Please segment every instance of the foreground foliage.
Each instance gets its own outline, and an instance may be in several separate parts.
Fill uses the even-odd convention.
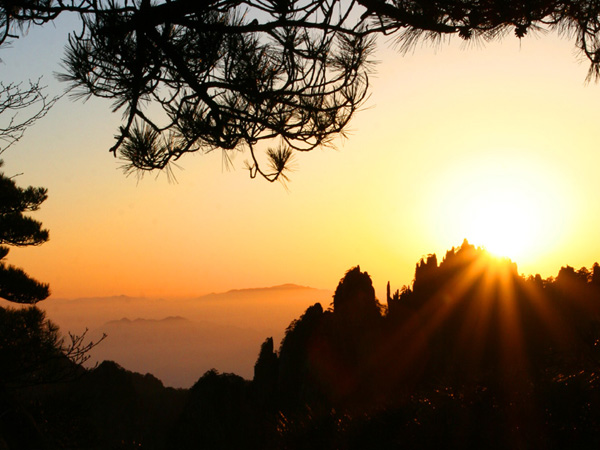
[[[23,36],[30,27],[52,22],[63,13],[78,14],[81,27],[70,35],[64,60],[65,72],[60,77],[72,85],[76,96],[111,98],[115,111],[122,110],[124,118],[111,151],[124,160],[126,172],[171,168],[171,163],[188,153],[222,150],[226,162],[236,151],[248,150],[247,167],[252,177],[260,175],[271,181],[284,178],[295,151],[308,151],[328,143],[347,129],[347,125],[368,95],[374,37],[381,35],[395,37],[402,51],[410,51],[423,41],[439,42],[454,34],[465,40],[494,40],[511,32],[519,38],[536,31],[556,30],[574,42],[590,63],[589,78],[595,80],[600,72],[600,3],[587,0],[537,0],[533,1],[493,0],[242,0],[162,1],[136,0],[13,0],[0,3],[0,44]]]

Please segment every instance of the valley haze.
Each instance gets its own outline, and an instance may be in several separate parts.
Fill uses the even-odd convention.
[[[98,339],[105,332],[108,337],[91,351],[91,357],[87,365],[92,366],[104,360],[111,360],[131,371],[153,374],[167,386],[179,388],[189,388],[207,371],[214,368],[221,372],[237,374],[247,379],[252,379],[254,366],[263,341],[271,336],[278,345],[290,323],[301,315],[310,306],[318,302],[327,307],[332,301],[332,291],[291,284],[285,284],[273,287],[231,290],[223,293],[213,293],[189,299],[159,298],[143,298],[123,296],[69,299],[51,298],[37,305],[47,312],[47,317],[59,326],[63,334],[71,333],[80,334],[88,329],[89,339]]]

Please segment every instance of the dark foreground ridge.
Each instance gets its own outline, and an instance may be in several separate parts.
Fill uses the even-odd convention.
[[[387,294],[386,305],[377,301],[370,277],[357,266],[349,270],[339,283],[329,308],[317,303],[289,326],[278,350],[270,337],[261,346],[252,381],[233,375],[207,371],[189,391],[166,388],[153,376],[132,373],[108,361],[93,370],[71,369],[76,375],[48,385],[45,378],[71,362],[47,357],[52,350],[18,332],[19,310],[3,310],[0,337],[0,449],[370,449],[522,449],[600,449],[600,267],[596,263],[591,270],[562,267],[556,278],[522,277],[510,260],[499,260],[465,242],[461,247],[448,251],[440,264],[434,254],[417,263],[413,285]]]

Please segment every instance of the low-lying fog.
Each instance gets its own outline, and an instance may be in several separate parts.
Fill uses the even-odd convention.
[[[326,308],[332,300],[332,292],[289,284],[267,288],[237,290],[185,300],[120,297],[76,299],[72,300],[51,299],[38,303],[39,307],[47,311],[48,318],[59,325],[62,332],[80,334],[88,327],[89,339],[97,339],[105,332],[108,337],[93,350],[87,365],[93,365],[105,359],[112,360],[129,370],[144,373],[151,373],[163,381],[166,386],[189,387],[207,370],[214,368],[222,372],[232,372],[248,379],[253,378],[253,368],[262,343],[270,335],[278,347],[290,322],[300,316],[309,305],[319,302]]]

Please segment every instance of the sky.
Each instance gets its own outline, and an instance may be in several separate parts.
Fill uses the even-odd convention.
[[[220,152],[183,157],[175,170],[176,184],[162,174],[148,174],[142,179],[122,174],[120,163],[108,152],[122,115],[111,111],[111,102],[94,99],[85,102],[64,98],[25,137],[2,155],[6,175],[15,175],[18,184],[48,187],[49,198],[34,216],[50,230],[50,242],[35,248],[12,249],[7,260],[41,281],[50,283],[53,298],[68,298],[122,295],[150,297],[190,297],[215,292],[292,283],[332,290],[346,271],[357,264],[371,275],[379,299],[385,299],[385,285],[390,280],[393,290],[412,283],[416,261],[430,253],[442,254],[465,239],[513,259],[521,273],[555,276],[561,266],[588,267],[600,259],[600,207],[597,194],[600,190],[599,114],[600,84],[585,82],[589,64],[576,54],[574,40],[550,34],[518,39],[512,36],[484,45],[466,45],[459,38],[438,46],[424,45],[408,55],[399,54],[392,41],[381,39],[374,58],[379,62],[371,79],[371,96],[351,123],[346,138],[335,140],[336,149],[325,148],[298,155],[287,186],[250,178],[242,166],[247,155],[235,154],[233,171],[225,168]],[[50,94],[61,93],[66,87],[55,80],[70,22],[64,21],[31,32],[0,53],[2,81],[17,81],[42,76]]]

